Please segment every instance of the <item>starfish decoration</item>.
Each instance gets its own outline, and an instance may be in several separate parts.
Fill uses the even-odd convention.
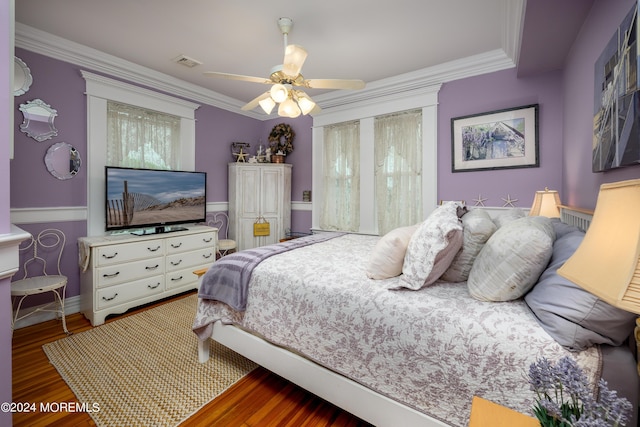
[[[238,153],[233,153],[233,155],[237,157],[237,162],[245,162],[245,160],[248,155],[248,153],[245,153],[241,147]]]
[[[482,197],[481,194],[479,194],[477,199],[473,199],[474,203],[475,201],[475,206],[480,206],[484,207],[484,201],[488,200],[487,199]]]
[[[501,199],[506,203],[502,206],[505,207],[515,207],[514,203],[518,201],[518,199],[511,199],[510,195],[508,194],[506,199],[504,198]]]

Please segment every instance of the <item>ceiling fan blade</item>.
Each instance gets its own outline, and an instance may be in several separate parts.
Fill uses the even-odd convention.
[[[242,75],[232,74],[208,71],[203,73],[205,75],[209,77],[220,78],[234,80],[246,81],[251,82],[266,84],[270,84],[274,83],[271,80],[259,77],[246,76]]]
[[[298,76],[300,72],[308,54],[306,50],[301,46],[291,44],[293,45],[287,45],[285,49],[285,54],[283,62],[283,72],[289,76],[294,77]]]
[[[255,98],[241,108],[241,110],[246,111],[252,110],[258,106],[260,101],[269,97],[270,96],[270,92],[268,91],[264,93]]]
[[[365,82],[361,80],[355,79],[306,79],[305,82],[305,86],[309,88],[322,89],[349,89],[353,90],[362,89],[365,87]]]

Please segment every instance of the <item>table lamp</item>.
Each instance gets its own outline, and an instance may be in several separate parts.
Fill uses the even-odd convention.
[[[551,218],[560,218],[560,211],[559,207],[561,203],[558,192],[554,190],[550,190],[546,187],[544,191],[536,191],[533,203],[529,215],[532,216],[543,216]]]
[[[633,313],[640,314],[640,179],[601,184],[592,221],[582,242],[575,252],[558,271],[559,274],[610,304]]]

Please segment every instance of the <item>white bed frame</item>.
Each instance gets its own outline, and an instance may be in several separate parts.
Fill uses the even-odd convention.
[[[376,426],[393,426],[448,427],[445,423],[369,389],[354,381],[306,359],[281,347],[272,344],[238,327],[231,325],[225,325],[218,321],[213,326],[213,330],[210,338],[231,349],[269,370],[350,413]],[[586,230],[591,217],[586,211],[562,207],[562,221]],[[209,339],[198,342],[198,357],[202,364],[209,359]]]

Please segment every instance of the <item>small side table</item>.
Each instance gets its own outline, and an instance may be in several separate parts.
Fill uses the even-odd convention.
[[[469,427],[540,427],[539,421],[534,418],[502,406],[482,398],[475,396],[473,398]]]

